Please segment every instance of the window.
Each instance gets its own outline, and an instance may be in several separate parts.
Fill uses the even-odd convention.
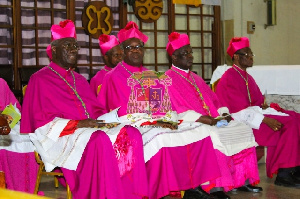
[[[1,13],[0,24],[0,58],[1,64],[12,64],[14,71],[14,87],[20,89],[21,83],[19,72],[20,68],[32,67],[41,68],[49,63],[49,59],[46,52],[46,47],[51,43],[51,35],[50,28],[52,24],[58,24],[61,20],[70,19],[75,21],[78,42],[80,46],[78,65],[79,72],[89,79],[99,70],[104,66],[99,47],[98,39],[95,39],[85,33],[81,20],[81,15],[84,8],[90,0],[0,0],[0,9]],[[163,5],[160,18],[152,23],[141,22],[135,15],[134,10],[131,5],[123,3],[123,0],[102,0],[112,9],[113,19],[113,26],[111,34],[115,34],[131,20],[137,23],[141,31],[145,33],[149,38],[145,48],[145,52],[144,65],[150,69],[158,71],[165,71],[170,68],[171,63],[165,49],[168,40],[168,36],[171,32],[175,31],[188,34],[190,38],[194,53],[194,65],[192,70],[196,72],[206,80],[210,79],[213,71],[220,63],[220,7],[204,5],[198,7],[176,4],[172,4],[172,1],[162,0]]]

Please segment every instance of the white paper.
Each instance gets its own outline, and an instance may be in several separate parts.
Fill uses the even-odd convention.
[[[118,116],[118,111],[120,107],[117,108],[113,110],[108,113],[105,114],[98,117],[97,120],[104,120],[105,123],[111,123],[115,122],[120,123],[120,120]]]

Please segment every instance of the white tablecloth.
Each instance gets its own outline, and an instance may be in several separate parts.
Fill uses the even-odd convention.
[[[260,89],[263,94],[267,91],[267,94],[288,95],[300,95],[300,65],[258,65],[247,69],[248,73],[253,76]],[[218,66],[213,73],[211,80],[211,84],[221,77],[227,69],[228,69],[232,66],[222,65],[224,66]]]

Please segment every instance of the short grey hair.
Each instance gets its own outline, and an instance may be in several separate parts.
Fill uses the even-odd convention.
[[[51,42],[51,46],[57,46],[59,42],[59,40],[55,40]]]

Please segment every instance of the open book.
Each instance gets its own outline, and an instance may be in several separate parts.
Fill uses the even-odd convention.
[[[5,115],[6,118],[11,129],[16,125],[21,118],[21,115],[18,109],[10,103],[3,111],[2,114]]]

